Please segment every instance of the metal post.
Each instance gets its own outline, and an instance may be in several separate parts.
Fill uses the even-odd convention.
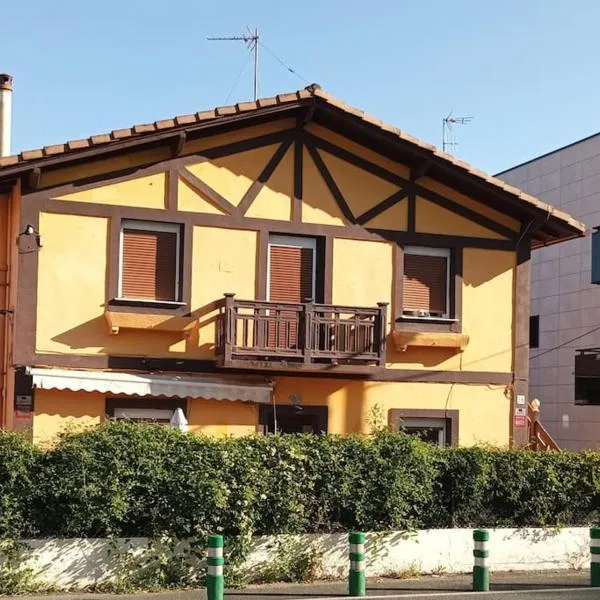
[[[590,576],[590,582],[592,587],[600,587],[600,527],[594,527],[590,529],[590,551],[591,555]]]
[[[489,540],[489,531],[485,530],[474,530],[473,534],[474,546],[473,554],[474,558],[473,577],[473,591],[489,591],[489,569],[488,562],[489,552],[487,544]]]
[[[223,536],[219,535],[210,535],[208,541],[207,574],[207,594],[208,600],[223,600],[224,592],[224,586],[223,567],[224,563],[223,552]]]
[[[366,591],[365,572],[365,555],[364,550],[365,534],[360,532],[354,532],[349,534],[349,539],[350,551],[349,556],[350,560],[349,583],[349,596],[365,596]]]

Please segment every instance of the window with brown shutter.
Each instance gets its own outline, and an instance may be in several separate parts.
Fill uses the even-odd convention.
[[[120,298],[154,301],[179,301],[179,261],[180,229],[178,225],[135,221],[123,221],[121,235],[120,286],[119,294]]]
[[[405,248],[404,259],[403,288],[403,315],[421,317],[448,317],[448,271],[450,256],[449,250],[422,248]]]
[[[268,285],[268,301],[276,303],[290,303],[299,304],[305,302],[309,298],[314,298],[316,240],[312,238],[303,238],[288,236],[271,236],[269,244]],[[267,334],[267,347],[298,348],[299,321],[299,313],[293,310],[270,311],[272,319],[269,323]]]

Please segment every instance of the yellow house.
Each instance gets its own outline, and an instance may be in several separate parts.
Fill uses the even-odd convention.
[[[529,263],[530,249],[583,235],[586,228],[567,215],[409,135],[339,101],[314,85],[297,92],[159,121],[0,159],[0,187],[20,208],[18,231],[18,287],[14,316],[14,390],[5,403],[5,425],[31,429],[35,442],[47,441],[66,428],[96,424],[109,417],[166,421],[184,416],[190,431],[239,435],[263,431],[348,433],[368,430],[377,411],[395,428],[403,426],[441,444],[525,444],[528,373]]]

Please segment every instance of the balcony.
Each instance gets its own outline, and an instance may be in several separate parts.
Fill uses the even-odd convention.
[[[309,301],[300,304],[239,300],[235,299],[233,294],[225,294],[225,298],[218,302],[219,313],[217,319],[217,359],[222,367],[280,370],[305,370],[309,371],[332,370],[353,373],[368,372],[385,365],[386,347],[386,326],[387,304],[381,302],[376,308],[366,308],[320,304]]]

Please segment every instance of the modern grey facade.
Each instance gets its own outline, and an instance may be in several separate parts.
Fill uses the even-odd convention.
[[[577,450],[600,447],[600,286],[591,284],[591,235],[557,245],[535,250],[532,255],[531,288],[531,316],[539,316],[539,337],[533,320],[532,342],[538,341],[538,347],[530,347],[530,399],[537,398],[541,401],[541,420],[561,448]],[[600,133],[502,172],[497,176],[571,215],[586,224],[590,231],[600,225]]]

